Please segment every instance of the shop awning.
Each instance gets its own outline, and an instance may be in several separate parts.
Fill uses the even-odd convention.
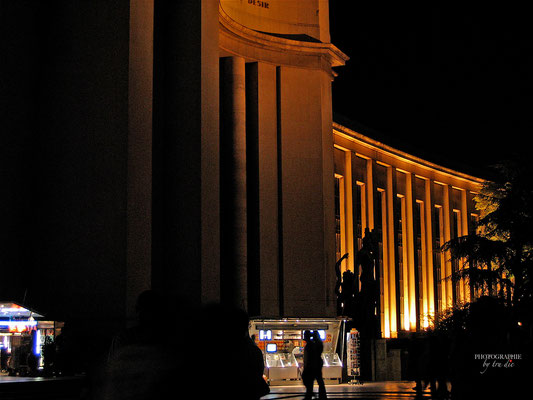
[[[28,308],[22,306],[14,302],[8,302],[0,302],[0,318],[5,319],[9,318],[10,319],[26,319],[31,317],[36,318],[43,318],[44,316]]]

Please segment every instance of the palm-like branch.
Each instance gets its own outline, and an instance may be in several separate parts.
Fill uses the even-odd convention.
[[[462,266],[445,279],[458,280],[464,279],[475,289],[491,292],[494,287],[499,287],[502,293],[509,293],[514,287],[513,281],[508,277],[512,276],[512,272],[509,267],[511,256],[506,241],[496,240],[492,240],[476,234],[473,234],[453,239],[443,245],[442,250],[449,251],[452,260],[462,260]]]

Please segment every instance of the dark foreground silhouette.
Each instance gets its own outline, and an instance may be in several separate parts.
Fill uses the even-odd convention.
[[[269,387],[263,379],[263,354],[248,335],[249,316],[241,309],[219,304],[210,304],[197,309],[184,310],[182,305],[174,303],[152,291],[141,293],[137,308],[139,318],[137,326],[126,330],[113,338],[101,383],[102,389],[96,396],[99,400],[150,399],[187,396],[187,388],[194,388],[195,397],[210,399],[225,397],[233,399],[254,400],[268,393]]]

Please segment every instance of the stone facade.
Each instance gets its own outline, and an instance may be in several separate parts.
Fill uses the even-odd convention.
[[[382,250],[380,315],[382,335],[387,338],[428,325],[428,315],[470,295],[465,284],[436,283],[453,269],[445,256],[436,254],[436,226],[439,243],[470,230],[472,196],[481,180],[418,159],[333,122],[331,88],[335,67],[341,67],[349,58],[330,43],[328,0],[201,0],[162,2],[150,0],[122,0],[93,6],[81,1],[59,1],[52,5],[23,3],[6,6],[6,59],[7,72],[5,133],[1,142],[2,183],[8,194],[2,197],[2,293],[59,319],[73,320],[96,331],[109,332],[134,320],[137,294],[150,287],[177,294],[192,304],[222,301],[245,307],[251,314],[267,317],[336,315],[335,268],[338,253],[356,253],[361,229],[381,227]],[[336,181],[342,205],[336,233]],[[354,270],[354,256],[341,268]],[[402,253],[398,252],[401,235]]]

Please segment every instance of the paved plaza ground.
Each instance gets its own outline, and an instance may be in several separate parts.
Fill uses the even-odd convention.
[[[2,375],[0,379],[0,400],[36,399],[51,399],[62,400],[87,399],[87,393],[83,387],[83,381],[80,377],[60,378],[47,378],[13,377]],[[428,390],[417,396],[413,388],[414,382],[367,382],[362,385],[356,384],[327,385],[327,391],[328,399],[369,399],[373,400],[388,399],[395,400],[432,399]],[[271,386],[271,393],[261,399],[265,400],[282,399],[300,400],[304,398],[305,388],[301,385],[294,385],[290,386]],[[190,399],[201,399],[201,393],[191,389],[191,394],[184,397]],[[231,400],[231,387],[228,387],[224,394],[224,398]],[[318,399],[318,393],[314,395]],[[315,392],[319,389],[315,388]]]
[[[356,384],[326,385],[328,399],[370,399],[374,400],[385,399],[432,399],[429,390],[428,390],[417,396],[416,392],[412,389],[414,386],[414,382],[401,381],[403,382],[366,382],[362,385]],[[299,400],[304,398],[305,387],[301,386],[272,386],[271,393],[261,399],[290,399]],[[318,398],[317,389],[315,386],[315,397]]]

